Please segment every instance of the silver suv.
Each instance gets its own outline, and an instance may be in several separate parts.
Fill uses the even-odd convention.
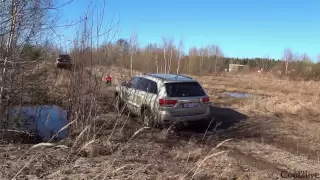
[[[146,74],[133,77],[129,82],[123,82],[118,88],[117,86],[115,96],[116,98],[115,105],[118,112],[122,112],[125,108],[131,113],[140,117],[140,120],[147,126],[157,127],[162,127],[179,122],[188,122],[192,121],[194,122],[207,119],[210,112],[209,101],[209,97],[197,81],[187,76],[171,74]]]

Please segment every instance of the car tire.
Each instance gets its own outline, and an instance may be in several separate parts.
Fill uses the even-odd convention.
[[[114,103],[115,110],[117,114],[121,114],[123,111],[124,102],[122,101],[119,95],[116,95],[115,98],[115,105]]]
[[[143,124],[148,127],[155,127],[155,118],[153,114],[149,108],[145,108],[142,112],[140,116],[140,119]]]

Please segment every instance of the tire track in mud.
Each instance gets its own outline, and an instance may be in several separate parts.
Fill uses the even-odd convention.
[[[265,139],[264,142],[268,144],[272,145],[279,149],[281,149],[296,155],[303,155],[307,157],[308,157],[308,159],[318,160],[320,156],[320,151],[319,149],[315,150],[312,149],[312,145],[307,146],[303,145],[301,145],[302,143],[291,138],[285,138],[287,139],[280,138],[282,139]]]
[[[229,150],[229,155],[239,161],[241,165],[248,165],[256,168],[262,171],[268,170],[270,172],[277,176],[276,180],[277,179],[281,178],[281,173],[284,172],[293,173],[293,172],[288,170],[289,168],[281,164],[277,163],[273,163],[269,162],[262,158],[260,158],[250,154],[242,152],[241,150],[235,147],[231,147],[223,146],[218,149],[227,150]],[[242,168],[244,172],[249,171],[251,170],[245,170]],[[301,180],[301,178],[291,178],[294,179],[299,179]]]
[[[261,143],[263,139],[263,143],[271,145],[277,148],[291,153],[297,155],[302,155],[314,160],[319,160],[320,156],[320,151],[319,147],[315,148],[314,149],[313,145],[308,143],[299,141],[287,136],[282,137],[282,135],[281,134],[277,135],[270,135],[262,133],[257,136],[249,136],[249,137],[244,134],[247,134],[242,132],[238,134],[236,133],[238,132],[232,132],[232,135],[228,135],[225,131],[222,136],[218,139],[222,140],[226,138],[232,138],[236,140],[242,140],[244,139],[254,141],[258,143]]]
[[[257,168],[258,169],[263,170],[267,169],[276,174],[280,174],[281,172],[282,171],[286,169],[282,168],[279,168],[280,164],[273,164],[269,162],[268,162],[261,158],[255,157],[249,154],[247,154],[243,152],[237,148],[232,148],[229,154],[230,155],[241,162],[247,164],[251,165]]]
[[[259,143],[263,142],[263,143],[271,145],[277,148],[291,153],[295,155],[305,156],[311,159],[315,160],[319,160],[320,156],[320,146],[317,144],[312,144],[309,142],[304,141],[300,138],[293,139],[294,135],[286,134],[281,133],[283,132],[275,131],[270,131],[273,125],[276,125],[276,122],[271,121],[270,118],[266,117],[267,119],[262,118],[258,121],[250,121],[250,119],[246,120],[246,122],[238,124],[227,129],[222,130],[216,134],[219,140],[223,140],[229,138],[236,140],[246,140],[253,141]]]
[[[242,169],[244,168],[240,165],[243,165],[256,168],[263,171],[267,170],[272,173],[280,177],[281,172],[287,170],[288,168],[283,165],[276,163],[272,163],[265,160],[265,159],[254,156],[254,154],[249,154],[244,152],[240,149],[236,147],[232,144],[228,145],[223,145],[217,149],[228,151],[228,153],[231,157],[240,162],[239,165]],[[210,146],[211,143],[215,144],[220,142],[226,139],[227,138],[222,138],[218,136],[215,136],[214,139],[210,140],[210,144],[208,144],[204,142],[202,143],[203,137],[204,137],[202,133],[187,133],[179,132],[180,136],[175,136],[176,140],[183,140],[187,141],[191,138],[193,138],[201,144],[206,144],[205,146]],[[235,139],[231,142],[236,143],[237,143],[237,139]],[[251,171],[249,170],[242,170],[245,172]],[[173,139],[175,138],[170,138]]]
[[[229,138],[233,139],[233,143],[245,140],[261,143],[261,137],[264,137],[263,143],[270,145],[280,150],[299,156],[304,155],[308,155],[309,159],[317,160],[318,156],[317,152],[311,149],[307,146],[298,146],[298,150],[296,144],[299,142],[291,138],[277,137],[281,135],[269,135],[262,133],[257,136],[253,136],[252,137],[252,133],[257,134],[253,132],[247,132],[242,131],[241,133],[233,131],[226,134],[226,131],[221,134],[217,133],[211,143],[217,142],[217,143]],[[267,158],[261,157],[257,154],[253,153],[249,153],[231,145],[230,147],[226,146],[223,146],[218,149],[220,149],[229,151],[229,155],[240,162],[240,167],[242,163],[263,171],[266,170],[272,173],[281,179],[281,172],[285,172],[294,173],[291,167],[285,163],[286,164],[276,162],[274,161],[270,162]],[[177,137],[178,139],[187,141],[192,137],[202,144],[203,134],[201,133],[192,133],[184,133]],[[251,134],[251,135],[246,137],[241,135],[249,134],[246,133]],[[270,136],[265,138],[264,135]],[[226,136],[231,134],[233,136]],[[302,179],[300,178],[293,178],[296,179]]]

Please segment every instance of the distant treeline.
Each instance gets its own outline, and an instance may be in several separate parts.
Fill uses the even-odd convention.
[[[151,44],[151,43],[144,47],[139,47],[135,38],[129,39],[130,40],[120,39],[112,43],[103,44],[98,48],[80,48],[74,47],[68,54],[82,53],[81,57],[86,64],[101,65],[115,65],[130,69],[132,64],[132,69],[144,72],[173,73],[185,73],[203,75],[215,74],[227,71],[229,68],[229,64],[237,64],[246,65],[245,71],[253,72],[270,73],[281,76],[287,76],[294,79],[317,80],[320,76],[320,63],[313,63],[306,53],[299,55],[294,53],[289,49],[285,49],[283,59],[261,58],[238,58],[224,57],[222,50],[218,45],[210,45],[200,48],[192,47],[187,54],[183,52],[183,42],[180,41],[179,45],[175,45],[172,39],[163,38],[163,44]],[[48,49],[53,50],[54,48],[46,46],[47,51],[41,51],[47,57],[52,57],[52,52],[48,51]],[[35,52],[28,46],[26,46],[29,52]],[[37,51],[37,57],[38,57],[39,50]]]

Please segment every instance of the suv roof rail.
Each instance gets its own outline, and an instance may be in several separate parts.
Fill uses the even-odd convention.
[[[193,79],[193,78],[185,75],[177,74],[175,75],[186,78]]]
[[[157,74],[147,73],[145,73],[143,74],[149,76],[154,77],[160,79],[165,80],[165,78],[160,76],[155,75]]]
[[[148,76],[163,80],[167,80],[167,76],[166,78],[165,74],[158,74],[148,73],[144,73],[142,74]],[[194,80],[193,78],[185,75],[177,74],[168,74],[169,78],[168,76],[169,79],[173,78],[177,78],[181,77],[179,78],[184,78],[192,80]]]

